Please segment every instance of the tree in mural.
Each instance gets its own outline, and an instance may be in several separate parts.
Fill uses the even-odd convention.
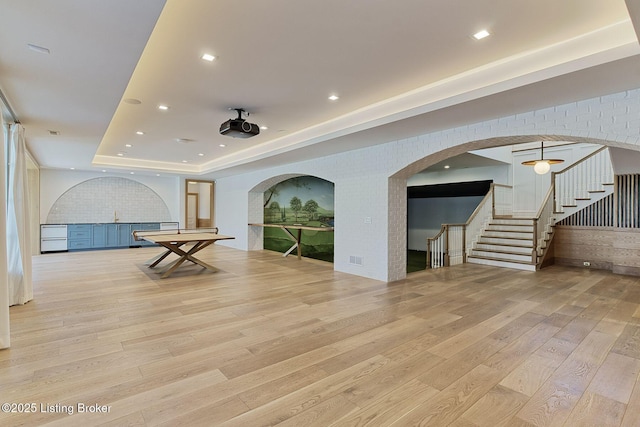
[[[279,183],[269,188],[265,193],[266,199],[265,199],[263,207],[268,207],[266,206],[270,204],[269,203],[273,196],[278,196],[279,192],[277,188],[279,184]]]
[[[310,219],[314,219],[316,213],[319,207],[318,203],[315,200],[311,199],[306,202],[302,208],[302,210],[308,214]]]
[[[279,195],[279,191],[278,186],[284,182],[288,183],[296,188],[303,188],[310,189],[310,187],[302,177],[294,177],[276,184],[268,189],[264,194],[265,198],[264,202],[263,207],[267,207],[272,198]]]
[[[293,212],[294,212],[296,222],[298,219],[298,214],[302,209],[302,203],[300,199],[298,197],[294,196],[290,201],[290,207]]]
[[[280,212],[281,208],[278,202],[276,201],[275,201],[270,204],[269,209],[270,215],[272,220],[276,220],[276,221],[280,218],[281,214]]]

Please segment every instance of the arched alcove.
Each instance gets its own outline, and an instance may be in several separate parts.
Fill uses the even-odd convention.
[[[291,216],[295,219],[293,223],[305,222],[307,226],[333,225],[334,205],[334,182],[320,177],[304,174],[283,174],[265,180],[255,186],[250,190],[248,203],[249,211],[249,223],[262,223],[285,224],[292,223]],[[274,229],[264,229],[260,227],[251,227],[249,235],[249,246],[250,250],[270,249],[283,252],[282,248],[277,248],[275,244],[269,245],[269,238],[274,238],[273,234]],[[289,198],[293,195],[299,202],[298,210],[292,212]],[[333,258],[333,235],[326,235],[330,237],[331,255],[331,261]],[[316,207],[319,211],[305,212],[309,204]],[[327,260],[326,256],[310,256]],[[310,195],[302,196],[305,191],[314,193]],[[325,187],[322,192],[318,193],[319,186]],[[287,200],[280,198],[284,196]],[[297,186],[297,190],[292,190]],[[267,242],[265,246],[265,237]]]
[[[47,223],[51,224],[62,223],[98,223],[123,222],[157,222],[170,221],[171,217],[168,207],[162,198],[150,188],[140,182],[120,177],[101,177],[87,180],[75,185],[60,196],[51,207],[47,217]]]

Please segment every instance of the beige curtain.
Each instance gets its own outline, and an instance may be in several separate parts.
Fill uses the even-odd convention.
[[[0,244],[0,349],[10,347],[9,310],[9,293],[8,282],[7,259],[7,244]],[[7,173],[6,166],[7,164],[5,155],[7,146],[7,129],[4,124],[2,114],[0,114],[0,211],[0,230],[6,230],[6,199],[6,179]]]
[[[12,124],[10,128],[8,146],[8,168],[7,227],[7,265],[9,280],[9,305],[23,304],[33,299],[31,249],[31,238],[28,184],[26,161],[26,151],[23,126],[19,124]]]

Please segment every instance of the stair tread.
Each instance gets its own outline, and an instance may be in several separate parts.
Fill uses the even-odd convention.
[[[491,226],[510,227],[531,227],[534,225],[532,224],[513,224],[495,223],[490,223],[487,225]]]
[[[532,221],[536,218],[522,217],[512,218],[508,218],[492,217],[494,218],[489,218],[489,221],[494,222],[502,221],[507,222],[517,222],[528,221]]]
[[[496,236],[486,235],[487,234],[480,236],[483,237],[495,239],[501,239],[520,240],[529,240],[529,238],[520,237],[504,236]],[[532,231],[531,233],[528,234],[532,234]]]
[[[506,230],[485,230],[485,233],[512,233],[529,234],[533,234],[533,231],[526,231]],[[499,237],[501,236],[497,236],[493,235],[490,237]]]
[[[497,258],[483,256],[477,255],[469,255],[468,258],[473,258],[489,260],[494,261],[504,262],[517,264],[534,265],[536,264],[532,263],[534,262],[528,261],[508,260]]]

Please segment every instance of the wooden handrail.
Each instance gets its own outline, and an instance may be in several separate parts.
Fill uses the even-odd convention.
[[[555,175],[558,175],[564,173],[569,170],[584,162],[590,158],[607,149],[609,147],[605,146],[604,146],[599,149],[586,156],[580,160],[572,164],[557,172],[555,172]]]
[[[437,240],[445,232],[446,224],[442,224],[441,227],[441,229],[437,235],[433,237],[427,238],[427,242]]]
[[[465,225],[469,225],[470,223],[475,217],[478,214],[482,207],[489,197],[492,197],[493,191],[495,184],[491,183],[489,192],[487,193],[483,199],[478,205],[466,222]]]
[[[537,221],[538,220],[539,220],[543,210],[550,197],[555,194],[555,182],[552,181],[548,191],[536,215],[533,219]],[[554,198],[554,204],[555,202],[555,196]]]

